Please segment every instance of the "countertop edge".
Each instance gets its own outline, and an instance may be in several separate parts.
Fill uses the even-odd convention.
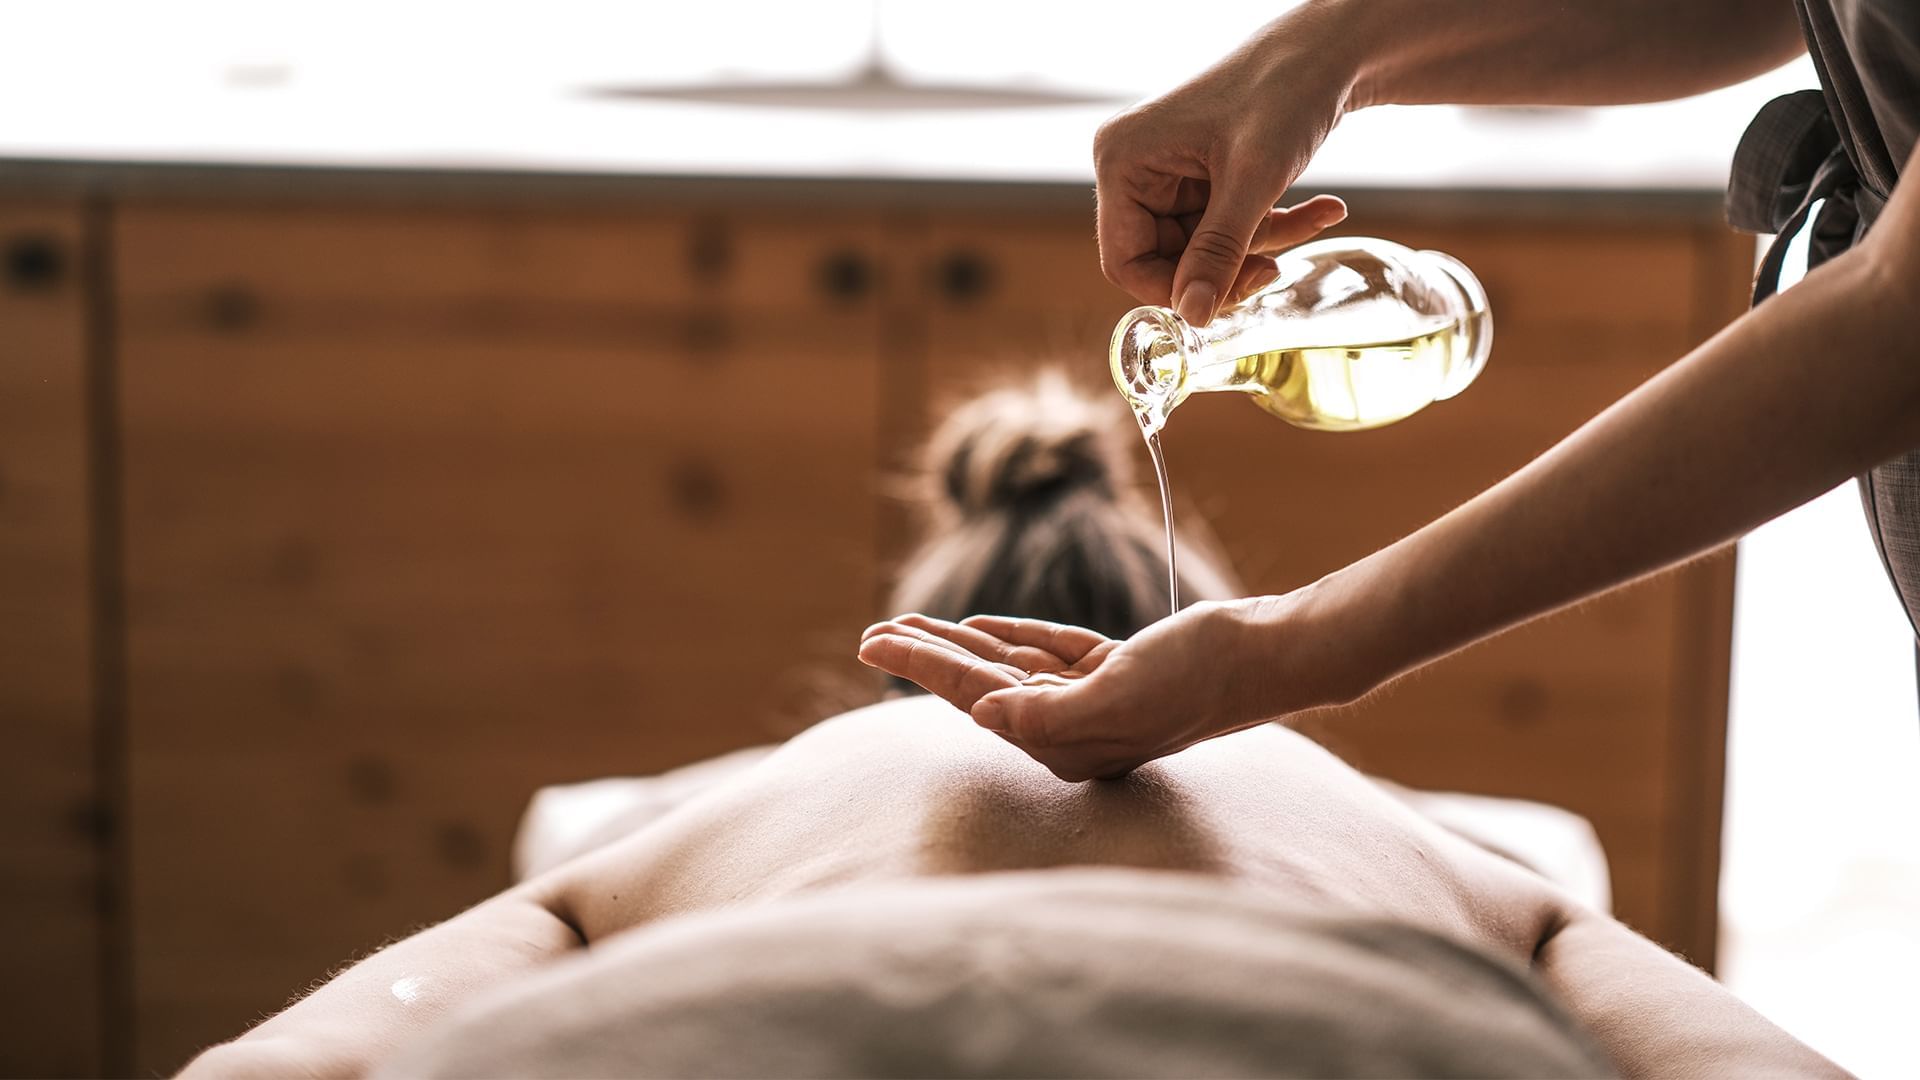
[[[1093,199],[1090,185],[1072,181],[852,176],[717,175],[571,172],[466,167],[251,164],[0,158],[0,195],[173,199],[236,198],[297,201],[318,198],[410,203],[429,198],[438,203],[497,202],[503,199],[566,197],[587,206],[642,203],[818,206],[910,211],[923,209],[1046,212],[1081,210],[1092,217]],[[1375,213],[1508,220],[1562,219],[1672,221],[1724,224],[1721,192],[1700,189],[1626,188],[1464,188],[1432,189],[1344,186],[1333,190],[1348,201],[1356,217]],[[1317,193],[1319,189],[1306,184],[1289,193],[1289,200]]]

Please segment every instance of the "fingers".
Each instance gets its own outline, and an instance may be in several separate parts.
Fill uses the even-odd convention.
[[[1040,647],[1009,642],[977,628],[915,613],[899,616],[896,622],[933,634],[965,649],[982,659],[1008,665],[1025,673],[1058,672],[1070,666],[1071,661]]]
[[[913,681],[972,716],[973,721],[1028,755],[1061,780],[1072,782],[1124,776],[1150,757],[1106,730],[1116,711],[1109,688],[1092,675],[1029,681],[1021,669],[986,658],[978,650],[1031,660],[1041,656],[1058,666],[1061,658],[1036,646],[1015,646],[980,628],[918,615],[904,615],[895,621],[870,626],[860,645],[860,660]],[[1076,650],[1094,641],[1081,655],[1102,655],[1116,643],[1084,628],[988,615],[967,622],[999,626],[1030,640],[1053,640]]]
[[[1096,235],[1102,269],[1109,280],[1144,304],[1166,305],[1170,296],[1178,245],[1170,248],[1163,244],[1163,223],[1171,207],[1181,199],[1182,177],[1129,164],[1109,164],[1102,161],[1102,144],[1111,140],[1104,130],[1096,139]]]
[[[1174,307],[1181,317],[1196,326],[1210,322],[1224,298],[1228,297],[1245,260],[1257,228],[1272,210],[1275,192],[1266,186],[1271,177],[1246,175],[1212,177],[1208,202],[1179,259],[1173,282]]]
[[[1342,200],[1332,195],[1319,195],[1288,208],[1274,209],[1268,212],[1255,230],[1250,245],[1251,252],[1271,254],[1301,243],[1347,218],[1347,208]]]
[[[1122,182],[1102,183],[1098,189],[1097,224],[1101,262],[1107,278],[1144,304],[1172,304],[1188,322],[1210,322],[1221,302],[1237,302],[1273,279],[1256,280],[1268,265],[1258,258],[1297,245],[1345,219],[1348,209],[1338,197],[1320,194],[1291,207],[1277,209],[1253,196],[1241,204],[1229,202],[1232,186],[1190,178],[1155,177],[1144,198]],[[1185,290],[1199,285],[1190,304]]]
[[[1109,196],[1103,189],[1098,198],[1096,215],[1099,253],[1103,272],[1109,280],[1142,304],[1165,305],[1169,302],[1176,268],[1176,259],[1162,252],[1165,245],[1164,226],[1171,220],[1156,214],[1146,206],[1126,196]]]
[[[991,615],[974,615],[964,619],[960,625],[982,631],[1012,645],[1028,646],[1043,650],[1073,665],[1080,665],[1092,651],[1112,640],[1097,632],[1080,627],[1038,620]]]
[[[986,693],[1018,686],[1025,673],[1002,664],[986,660],[955,644],[923,630],[896,623],[887,623],[871,628],[859,648],[860,661],[911,681],[968,713]]]
[[[1137,748],[1108,730],[1117,712],[1112,687],[1093,674],[1119,642],[1084,628],[1038,620],[976,615],[959,624],[911,613],[867,629],[858,653],[862,661],[913,681],[966,712],[980,725],[1029,755],[1063,781],[1074,782],[1121,776],[1145,760]],[[1066,678],[1030,681],[1029,672],[1066,672]]]
[[[1344,201],[1334,195],[1318,195],[1291,207],[1271,209],[1260,221],[1249,244],[1249,263],[1263,254],[1273,254],[1304,242],[1346,219],[1348,211]],[[1202,221],[1204,204],[1198,209],[1160,220],[1158,241],[1161,254],[1176,258]]]
[[[1211,186],[1208,180],[1131,163],[1104,164],[1096,147],[1096,227],[1101,266],[1108,279],[1144,304],[1167,305],[1171,302],[1175,268],[1191,232],[1209,202]]]
[[[1247,258],[1231,289],[1230,301],[1237,302],[1246,298],[1274,281],[1280,275],[1275,260],[1270,256],[1251,254]]]
[[[901,623],[892,625],[890,636],[907,638],[931,648],[925,653],[926,662],[945,664],[957,661],[970,666],[983,666],[988,669],[996,669],[1016,680],[1024,679],[1030,674],[1029,670],[976,653],[962,645],[918,628]]]

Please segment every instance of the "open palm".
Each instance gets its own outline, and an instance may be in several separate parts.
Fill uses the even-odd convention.
[[[1247,705],[1233,672],[1213,670],[1224,657],[1216,644],[1232,618],[1221,604],[1200,604],[1146,628],[1129,640],[1110,639],[1092,630],[1044,621],[977,615],[957,623],[921,615],[905,615],[867,629],[858,652],[863,662],[910,680],[953,704],[1067,781],[1112,777],[1202,740],[1259,722],[1264,717]]]
[[[859,656],[863,661],[911,681],[970,713],[981,698],[995,691],[1024,685],[1042,685],[1085,676],[1096,670],[1119,642],[1089,629],[1042,621],[978,615],[957,623],[918,614],[907,614],[869,628],[863,635]]]

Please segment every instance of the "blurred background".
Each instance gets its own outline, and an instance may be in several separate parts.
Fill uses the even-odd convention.
[[[914,526],[891,483],[944,404],[997,377],[1051,361],[1100,389],[1107,332],[1131,303],[1101,279],[1092,242],[1089,141],[1100,119],[1201,69],[1286,5],[1201,4],[1171,33],[1165,5],[910,4],[574,3],[0,4],[0,580],[0,855],[2,1072],[43,1076],[171,1070],[349,957],[502,888],[516,820],[539,785],[657,770],[785,734],[876,692],[850,655]],[[1888,599],[1847,490],[1728,552],[1453,658],[1317,734],[1365,768],[1416,785],[1536,798],[1583,814],[1606,846],[1619,915],[1706,966],[1787,1027],[1862,1074],[1904,1072],[1893,949],[1914,950],[1916,729],[1911,634]],[[1346,196],[1354,231],[1457,254],[1487,283],[1499,331],[1489,369],[1469,394],[1379,432],[1334,437],[1288,429],[1239,401],[1195,400],[1166,437],[1184,514],[1206,518],[1254,589],[1289,590],[1395,539],[1501,477],[1743,310],[1755,245],[1724,227],[1719,201],[1733,144],[1759,102],[1814,81],[1803,64],[1684,103],[1606,109],[1380,109],[1346,119],[1296,190]]]

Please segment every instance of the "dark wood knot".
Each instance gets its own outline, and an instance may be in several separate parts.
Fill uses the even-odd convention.
[[[817,276],[820,288],[828,297],[838,301],[856,300],[868,294],[874,287],[875,272],[870,260],[860,253],[853,251],[840,251],[826,256],[820,263]]]
[[[701,458],[686,458],[672,465],[668,473],[668,486],[673,504],[688,518],[699,524],[708,524],[716,520],[724,513],[727,496],[725,481],[719,470],[710,462]]]
[[[347,762],[344,773],[346,786],[356,801],[371,805],[380,805],[391,801],[398,786],[392,765],[375,754],[358,754]]]
[[[733,324],[722,311],[697,311],[687,316],[683,327],[684,341],[687,352],[705,358],[724,351],[731,345],[734,335]]]
[[[469,823],[455,821],[438,823],[433,832],[433,848],[440,860],[450,867],[460,870],[474,870],[484,865],[488,852],[487,842],[479,830]]]
[[[51,291],[59,285],[66,273],[66,257],[61,245],[51,235],[28,233],[9,238],[5,245],[3,258],[5,279],[12,290],[25,293]]]
[[[689,271],[695,279],[710,283],[723,279],[730,273],[735,261],[734,248],[731,232],[722,220],[715,218],[704,218],[694,223],[688,239],[687,258]]]
[[[955,251],[940,261],[936,271],[937,283],[942,293],[951,300],[964,303],[979,300],[992,292],[996,279],[995,269],[990,261],[977,253],[969,251]]]
[[[239,332],[254,326],[260,319],[261,304],[257,294],[244,285],[229,283],[216,286],[208,292],[205,302],[205,314],[211,325],[220,331]]]

